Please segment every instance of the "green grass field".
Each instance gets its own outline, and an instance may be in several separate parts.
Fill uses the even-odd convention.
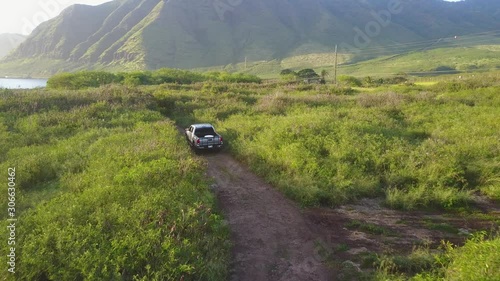
[[[300,85],[274,85],[254,90],[244,89],[230,84],[196,86],[183,91],[154,88],[151,92],[170,116],[183,126],[191,122],[212,122],[229,138],[231,151],[290,197],[305,206],[334,206],[360,198],[384,196],[388,205],[404,209],[433,208],[452,209],[471,205],[475,192],[482,192],[494,199],[500,199],[497,187],[500,160],[498,139],[500,128],[496,118],[500,113],[497,81],[492,77],[491,86],[476,84],[473,80],[439,83],[432,86],[385,86],[363,93],[361,87],[355,92],[330,86]]]
[[[366,91],[361,87],[353,91],[329,86],[273,84],[262,87],[225,84],[196,85],[182,89],[168,86],[145,89],[157,98],[162,111],[183,126],[193,122],[213,122],[229,143],[231,153],[273,184],[290,198],[305,206],[322,206],[331,207],[365,197],[383,197],[387,206],[407,210],[438,209],[453,213],[473,208],[475,196],[479,193],[497,202],[500,198],[500,148],[499,141],[500,124],[497,120],[500,115],[499,76],[494,74],[478,79],[434,82],[403,86],[383,86]],[[408,256],[379,256],[375,258],[376,272],[366,280],[495,280],[499,278],[498,251],[500,244],[497,234],[490,237],[476,237],[461,248],[448,244],[440,250],[418,249]]]
[[[466,79],[414,84],[373,86],[368,89],[294,83],[230,83],[211,79],[204,82],[139,86],[106,85],[96,88],[65,90],[0,91],[0,170],[7,172],[9,167],[16,167],[16,206],[19,216],[17,257],[19,277],[24,280],[66,280],[70,278],[96,280],[223,280],[227,277],[229,262],[229,232],[215,206],[215,201],[204,176],[205,166],[202,160],[191,155],[174,125],[185,126],[193,122],[212,122],[224,137],[228,151],[290,198],[305,207],[334,207],[363,198],[382,198],[387,206],[403,210],[439,210],[451,213],[473,210],[478,194],[496,203],[500,200],[500,117],[499,75],[494,73]],[[470,240],[463,248],[447,246],[437,255],[418,252],[402,260],[386,257],[372,277],[387,280],[498,280],[498,257],[500,242],[497,236],[482,235]],[[8,197],[0,197],[0,205],[7,206]],[[465,262],[476,256],[482,256],[473,263]],[[8,180],[6,175],[3,186],[6,193]],[[1,255],[8,255],[7,249],[2,246]],[[5,227],[0,235],[9,236]],[[79,80],[79,85],[94,85]]]
[[[359,77],[371,76],[380,77],[392,76],[398,73],[409,73],[422,76],[435,76],[453,72],[458,73],[489,71],[500,69],[500,49],[498,44],[493,42],[489,45],[470,45],[434,48],[427,50],[418,50],[394,55],[378,57],[371,59],[358,61],[353,54],[346,54],[340,53],[338,57],[338,75],[349,75]],[[279,72],[283,69],[291,69],[298,70],[304,68],[313,68],[318,71],[326,70],[331,74],[329,79],[333,79],[335,60],[334,53],[320,53],[287,57],[280,60],[252,62],[235,64],[231,65],[198,69],[202,71],[217,70],[237,71],[257,75],[266,79],[274,79],[279,78]],[[363,54],[369,55],[369,51],[364,51]]]
[[[290,198],[305,206],[333,207],[362,198],[383,197],[387,206],[405,210],[442,210],[451,214],[473,209],[477,193],[496,202],[500,201],[500,124],[497,119],[500,115],[499,76],[494,74],[449,81],[444,78],[437,82],[391,86],[370,87],[365,93],[363,86],[352,90],[329,86],[298,84],[272,84],[264,86],[224,84],[196,85],[182,88],[167,86],[144,89],[157,98],[160,110],[182,126],[195,122],[213,122],[225,137],[231,153],[251,167],[253,171],[264,177]],[[463,248],[448,244],[440,250],[417,249],[408,256],[379,256],[375,258],[376,272],[366,280],[496,280],[500,278],[498,250],[500,246],[499,236],[493,232],[492,236],[479,235],[466,243]],[[378,226],[369,227],[380,232]]]
[[[351,65],[342,65],[338,70],[343,74],[358,76],[389,76],[398,73],[413,73],[419,75],[434,75],[445,74],[450,71],[465,72],[488,71],[494,70],[500,68],[500,50],[497,45],[481,45],[477,46],[442,48],[412,52],[405,54],[383,57],[361,62]]]
[[[109,86],[96,89],[73,91],[42,90],[24,91],[0,90],[0,170],[5,171],[1,191],[7,194],[7,168],[15,168],[16,200],[16,280],[224,280],[227,274],[230,248],[228,230],[215,208],[214,198],[209,189],[209,184],[200,171],[204,169],[204,163],[194,159],[172,123],[155,110],[155,101],[137,89],[117,86]],[[7,207],[8,196],[0,196],[0,205]],[[13,276],[6,270],[1,271],[2,280]],[[9,255],[7,247],[1,247],[1,256]],[[1,236],[8,237],[7,228],[2,226]],[[2,212],[1,219],[6,219],[6,212]]]

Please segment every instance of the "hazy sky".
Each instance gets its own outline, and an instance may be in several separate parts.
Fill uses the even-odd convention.
[[[0,33],[14,33],[29,34],[35,26],[48,19],[56,16],[65,8],[73,4],[79,3],[82,4],[97,5],[111,0],[0,0]]]

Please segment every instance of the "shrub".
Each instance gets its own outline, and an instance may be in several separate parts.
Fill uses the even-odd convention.
[[[280,74],[282,76],[293,75],[293,76],[297,75],[293,70],[289,69],[285,69],[281,71]]]
[[[297,77],[304,79],[310,79],[319,78],[320,76],[312,69],[303,69],[297,72]]]
[[[362,86],[362,82],[358,78],[351,76],[342,75],[338,77],[338,81],[343,85],[353,87],[358,87]]]
[[[183,70],[169,69],[164,68],[152,72],[148,71],[124,72],[115,74],[106,72],[96,71],[87,71],[71,73],[62,73],[52,76],[47,83],[47,87],[51,89],[65,89],[74,90],[100,86],[115,83],[120,83],[128,86],[151,85],[157,85],[166,83],[189,84],[204,81],[214,81],[234,83],[261,83],[261,79],[254,75],[240,73],[212,72],[202,74]]]
[[[63,73],[57,74],[53,76],[49,79],[47,83],[47,87],[53,89],[67,89],[71,90],[87,88],[92,87],[99,87],[99,86],[113,83],[120,82],[120,80],[118,76],[114,74],[106,72],[98,71],[81,71],[83,72],[67,73]]]

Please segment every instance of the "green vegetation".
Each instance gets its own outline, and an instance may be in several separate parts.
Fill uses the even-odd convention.
[[[231,152],[293,199],[305,206],[335,206],[358,198],[383,196],[387,205],[402,209],[436,208],[451,209],[466,207],[472,203],[475,192],[481,192],[493,199],[499,199],[498,178],[500,173],[499,142],[500,124],[496,121],[500,111],[499,83],[496,77],[485,77],[480,80],[461,80],[439,83],[429,87],[412,85],[382,86],[369,93],[356,92],[348,88],[301,84],[276,84],[254,87],[225,84],[171,90],[167,88],[150,88],[151,92],[157,99],[164,112],[183,126],[191,122],[213,122],[228,139]]]
[[[156,85],[168,83],[185,84],[190,84],[205,81],[215,81],[233,83],[260,83],[261,79],[253,75],[237,73],[217,72],[197,73],[183,70],[169,69],[164,68],[154,71],[141,71],[115,74],[102,71],[86,71],[71,73],[60,73],[53,76],[47,81],[47,87],[53,89],[68,89],[72,90],[81,89],[92,87],[97,87],[114,83],[118,83],[130,86],[147,85]]]
[[[429,218],[425,218],[423,222],[426,227],[426,228],[440,231],[453,234],[458,234],[459,230],[455,227],[446,222],[442,222],[438,220],[437,221]]]
[[[0,169],[6,172],[9,167],[16,167],[16,204],[18,218],[16,244],[16,278],[22,280],[225,280],[227,273],[229,256],[228,231],[221,217],[214,208],[214,199],[208,188],[209,184],[203,175],[204,163],[192,157],[173,124],[155,110],[156,103],[150,96],[137,89],[117,85],[78,91],[63,91],[45,90],[19,91],[1,90],[0,95]],[[7,176],[2,183],[2,193],[7,193]],[[0,204],[7,207],[7,196],[0,196]],[[1,247],[1,256],[7,256],[7,247]],[[7,229],[3,227],[0,235],[8,237]],[[2,280],[10,273],[3,269]],[[2,213],[2,219],[6,219],[6,213]]]
[[[112,74],[101,72],[84,72],[58,75],[51,79],[53,89],[30,91],[0,90],[0,170],[15,166],[17,170],[19,229],[18,271],[22,280],[44,279],[63,280],[76,276],[81,279],[132,280],[222,280],[226,278],[229,256],[228,231],[214,207],[214,200],[204,176],[204,162],[192,157],[172,122],[164,119],[166,115],[182,127],[195,122],[212,122],[225,138],[229,151],[289,197],[303,206],[319,206],[332,207],[366,197],[383,197],[386,205],[405,210],[433,208],[455,211],[470,209],[478,195],[500,201],[500,122],[499,74],[428,84],[400,83],[391,78],[341,79],[342,86],[282,82],[268,83],[249,83],[253,77],[221,72],[204,74],[164,69],[159,71]],[[375,277],[381,280],[437,280],[441,279],[474,280],[498,280],[499,238],[482,235],[472,239],[460,248],[446,246],[439,254],[418,249],[408,256],[366,257],[365,263],[375,262],[379,269]],[[346,227],[378,235],[393,235],[390,229],[359,221],[351,221]],[[429,220],[423,223],[432,229],[456,234],[453,226]],[[6,205],[7,197],[1,197],[0,204]],[[481,257],[467,264],[475,256]]]
[[[300,78],[308,79],[307,78],[311,79],[315,78],[319,78],[319,75],[312,69],[303,69],[299,71],[298,70],[297,75]]]
[[[353,1],[333,0],[312,5],[308,2],[280,2],[273,6],[267,6],[265,0],[254,0],[255,4],[243,3],[242,10],[253,10],[254,17],[240,17],[238,24],[231,24],[216,11],[220,20],[213,20],[214,10],[188,2],[178,5],[163,1],[140,0],[111,2],[96,6],[73,6],[43,26],[26,40],[26,44],[32,47],[18,49],[8,57],[9,63],[0,69],[2,75],[23,69],[33,76],[61,71],[57,66],[66,66],[65,71],[75,71],[80,69],[119,68],[123,71],[154,69],[168,66],[185,69],[210,66],[236,64],[246,61],[255,62],[279,60],[282,67],[295,69],[325,67],[331,68],[336,62],[355,62],[377,57],[442,47],[452,47],[446,60],[430,52],[424,56],[414,56],[416,63],[405,66],[433,69],[442,66],[448,66],[457,70],[495,67],[499,57],[490,46],[498,42],[496,34],[498,2],[487,0],[448,4],[444,9],[442,1],[426,1],[419,4],[404,3],[403,21],[391,21],[390,25],[383,24],[378,36],[365,36],[358,44],[352,28],[357,26],[363,31],[369,21],[380,22],[380,18],[374,17],[373,11],[387,11],[387,3],[358,0]],[[391,70],[399,67],[390,60],[379,67],[369,67],[376,72],[395,73]],[[257,71],[269,71],[273,66],[260,63]],[[188,25],[171,17],[170,12],[192,23]],[[483,44],[485,48],[467,50],[473,44]],[[338,56],[334,54],[335,45],[341,42]],[[45,60],[54,60],[52,64],[43,65]],[[475,55],[481,50],[484,60]],[[439,61],[439,65],[432,65],[432,61]],[[373,75],[366,72],[360,76]],[[356,70],[355,66],[345,71]],[[349,15],[341,18],[338,14]],[[25,63],[30,59],[35,63]]]
[[[445,280],[495,281],[499,279],[500,275],[500,237],[497,235],[492,237],[488,237],[483,233],[478,233],[461,247],[457,247],[448,242],[443,244],[440,251],[436,253],[427,249],[416,249],[408,256],[384,256],[376,260],[379,267],[375,280],[405,280],[420,281]]]
[[[427,50],[422,50],[405,53],[399,55],[383,56],[378,58],[362,61],[352,64],[341,65],[339,69],[340,73],[359,77],[368,75],[385,76],[401,72],[412,73],[418,75],[434,75],[463,72],[488,71],[498,69],[500,65],[498,42],[493,45],[481,45],[462,47],[446,47]]]
[[[303,69],[297,72],[295,72],[289,69],[285,69],[280,72],[280,75],[282,79],[282,80],[291,82],[296,81],[299,79],[310,80],[317,80],[321,82],[323,85],[325,82],[325,76],[327,75],[327,71],[325,70],[321,71],[321,76],[316,73],[313,69]]]

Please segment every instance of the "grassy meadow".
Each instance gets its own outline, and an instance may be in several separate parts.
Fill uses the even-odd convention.
[[[388,206],[408,210],[426,208],[451,209],[463,208],[473,204],[476,193],[480,193],[496,200],[500,199],[499,179],[500,169],[500,124],[498,120],[500,109],[499,86],[495,76],[481,80],[443,82],[430,86],[401,85],[397,86],[382,86],[368,92],[332,86],[293,84],[250,85],[218,84],[193,85],[182,89],[167,86],[145,89],[157,98],[161,110],[183,126],[193,122],[213,122],[229,142],[230,151],[291,198],[305,206],[334,206],[364,197],[384,197]]]
[[[290,198],[305,207],[333,207],[363,198],[383,198],[388,207],[405,210],[439,210],[450,213],[473,211],[479,195],[498,203],[500,199],[500,117],[499,75],[494,73],[480,77],[418,84],[382,85],[356,88],[288,83],[274,83],[262,85],[220,83],[216,84],[172,85],[143,88],[157,98],[160,111],[182,126],[195,122],[212,122],[224,136],[233,155],[250,166],[253,171],[265,178]],[[418,247],[408,256],[377,256],[373,264],[375,272],[363,277],[367,280],[499,280],[500,240],[496,231],[488,229],[483,233],[476,234],[461,248],[446,242],[439,250]]]
[[[5,171],[2,190],[7,193],[7,168],[16,168],[16,209],[18,217],[16,243],[16,280],[224,280],[227,274],[229,254],[228,230],[216,209],[213,196],[203,175],[205,164],[193,158],[173,123],[156,111],[154,98],[134,88],[114,85],[93,89],[69,91],[50,90],[16,91],[0,90],[0,170]],[[0,205],[7,207],[7,196],[0,196]],[[7,247],[1,247],[1,256],[7,256]],[[2,269],[2,281],[11,274]],[[7,228],[2,227],[2,237],[8,237]],[[6,212],[2,212],[2,218],[6,220]]]
[[[448,73],[454,73],[461,74],[494,71],[500,69],[500,48],[497,40],[485,40],[483,44],[471,44],[458,41],[449,45],[439,45],[429,49],[413,48],[413,50],[398,50],[397,54],[387,55],[389,49],[376,47],[360,50],[359,57],[355,55],[339,52],[337,57],[338,67],[338,73],[357,77],[374,76],[390,76],[399,73],[407,73],[420,76],[433,76],[444,75]],[[236,71],[255,75],[267,79],[274,79],[279,78],[279,72],[284,69],[298,70],[302,68],[313,68],[319,71],[324,69],[333,74],[335,63],[335,54],[333,49],[323,51],[325,52],[303,55],[292,55],[279,60],[242,62],[223,66],[200,68],[196,71],[216,71],[224,70],[232,72]]]
[[[192,155],[174,125],[186,126],[193,122],[212,122],[226,140],[228,151],[303,207],[334,207],[363,198],[382,198],[388,207],[406,210],[439,209],[447,212],[466,211],[474,207],[478,196],[500,202],[500,78],[497,74],[428,84],[362,85],[358,87],[277,82],[262,82],[250,76],[233,76],[219,73],[206,76],[184,72],[165,72],[117,76],[95,75],[107,79],[105,83],[91,83],[96,76],[84,73],[79,76],[59,75],[49,81],[49,89],[28,91],[0,90],[0,170],[17,167],[17,207],[19,215],[18,270],[23,280],[67,280],[71,278],[90,280],[224,280],[227,276],[229,256],[228,232],[204,177],[205,163]],[[447,246],[437,256],[429,252],[422,258],[405,257],[411,264],[423,261],[424,265],[410,275],[401,274],[397,261],[387,258],[373,278],[384,280],[497,280],[499,253],[500,241],[497,236],[476,236],[460,248]],[[166,81],[171,73],[189,80]],[[0,196],[0,204],[6,206],[7,199]],[[479,255],[474,264],[465,262]],[[484,272],[472,273],[486,265]],[[8,255],[3,246],[1,255]]]

